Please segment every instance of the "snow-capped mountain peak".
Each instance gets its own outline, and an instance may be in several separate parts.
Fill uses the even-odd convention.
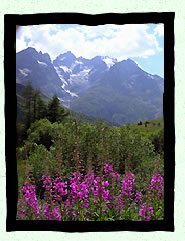
[[[143,115],[146,115],[146,119],[149,119],[156,115],[160,115],[162,112],[162,95],[164,88],[164,80],[158,76],[150,74],[142,70],[137,63],[130,59],[119,61],[108,56],[97,56],[91,59],[86,59],[82,57],[76,58],[74,54],[69,51],[58,56],[52,62],[48,53],[37,52],[34,48],[28,48],[16,54],[16,82],[25,85],[30,81],[33,87],[33,88],[40,89],[42,93],[50,98],[55,94],[57,95],[63,105],[90,115],[96,113],[106,119],[113,121],[121,122],[127,120],[129,121],[133,118],[140,120],[140,111],[136,117],[135,114],[136,109],[135,104],[136,102],[139,110],[144,110]],[[134,98],[136,101],[132,102]],[[128,109],[130,113],[127,112]]]
[[[106,57],[102,57],[102,59],[106,64],[108,69],[114,65],[117,61],[116,59],[111,58],[107,56]]]

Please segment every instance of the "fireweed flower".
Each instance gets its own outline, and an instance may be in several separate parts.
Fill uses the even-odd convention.
[[[105,163],[104,168],[104,170],[105,174],[109,172],[108,170],[109,166],[107,163]]]
[[[43,182],[43,186],[47,191],[52,192],[52,189],[51,191],[52,187],[52,184],[50,176],[46,177],[44,174],[42,177]]]
[[[118,188],[120,188],[120,175],[117,173],[113,171],[113,166],[106,163],[104,165],[104,178],[108,179],[107,180],[102,182],[102,186],[105,187],[109,187],[109,190],[103,190],[103,199],[106,203],[106,207],[110,209],[114,207],[116,207],[116,210],[114,211],[120,212],[120,207],[124,205],[123,200],[119,199],[121,198],[116,198],[117,193],[119,192]]]
[[[89,175],[85,175],[85,182],[87,185],[90,192],[94,190],[93,188],[95,187],[93,187],[95,176],[94,178],[94,173],[92,170],[91,173]]]
[[[157,173],[158,174],[153,175],[152,178],[150,187],[151,193],[151,194],[155,194],[157,196],[157,200],[160,200],[162,196],[163,188],[163,179],[161,175]]]
[[[141,216],[145,216],[146,210],[147,209],[140,209],[139,213]]]
[[[134,184],[133,174],[131,173],[130,175],[126,174],[126,177],[122,179],[122,196],[124,195],[128,196],[128,199],[126,200],[131,200],[132,193],[133,189],[133,182]]]
[[[88,201],[88,199],[87,199],[90,192],[90,188],[88,184],[89,180],[88,181],[85,177],[84,180],[78,179],[79,175],[80,177],[80,172],[78,175],[75,173],[73,173],[74,178],[71,178],[70,181],[71,184],[70,185],[71,190],[70,191],[70,195],[72,198],[72,203],[74,203],[78,200],[80,201],[84,201],[84,203],[87,203]]]
[[[142,203],[142,195],[138,193],[136,193],[135,196],[135,203],[139,205],[139,207]]]
[[[127,212],[127,208],[131,205],[132,200],[139,208],[140,221],[149,221],[153,215],[155,207],[147,201],[147,204],[142,202],[142,195],[139,193],[133,194],[134,176],[132,173],[126,173],[125,178],[120,178],[119,174],[113,171],[113,167],[106,163],[104,166],[104,173],[102,177],[96,176],[91,172],[84,176],[82,176],[80,172],[74,172],[72,177],[70,179],[69,189],[67,189],[67,182],[62,177],[55,178],[52,183],[51,176],[42,176],[43,186],[46,192],[45,199],[45,203],[42,207],[42,216],[48,220],[62,220],[66,221],[71,220],[88,220],[88,215],[91,214],[91,219],[100,208],[104,216],[108,213],[114,213],[115,219],[121,216],[124,212]],[[24,194],[23,204],[18,204],[21,209],[18,213],[17,217],[18,219],[29,218],[28,212],[36,214],[35,219],[40,219],[41,210],[38,209],[37,200],[35,193],[35,187],[25,182],[22,190]],[[162,183],[163,179],[158,173],[152,177],[150,189],[152,194],[156,195],[156,199],[161,197],[161,193],[163,189]],[[60,209],[58,205],[58,204],[60,202]],[[132,209],[130,209],[131,213]]]
[[[57,204],[51,204],[53,205],[49,204],[44,204],[43,206],[44,218],[48,220],[56,220],[61,221],[61,215],[59,213],[59,208],[55,205]]]
[[[114,176],[115,183],[118,184],[119,183],[120,175],[118,173],[114,173],[113,178]]]
[[[107,187],[109,185],[108,181],[106,181],[104,182],[103,180],[102,185]]]
[[[105,175],[111,173],[109,172],[113,172],[113,168],[112,165],[108,165],[106,162],[104,165],[104,171]]]
[[[25,182],[23,187],[22,190],[24,198],[24,199],[26,203],[27,208],[30,210],[30,213],[33,213],[39,217],[38,215],[40,214],[39,212],[37,198],[35,192],[35,186],[33,185],[26,185],[29,183]]]
[[[55,191],[54,197],[58,202],[62,202],[62,197],[67,195],[67,182],[58,182],[58,183],[56,182],[60,180],[58,178],[57,180],[55,179],[54,185],[53,189],[54,187],[54,193]]]
[[[100,183],[99,185],[100,181],[100,177],[96,177],[94,180],[94,195],[95,199],[100,196],[100,187],[99,189]]]
[[[16,218],[17,220],[22,219],[26,219],[27,218],[26,213],[24,201],[24,199],[20,199],[19,201],[18,199],[17,213],[17,217]]]
[[[111,182],[112,185],[115,184],[117,185],[119,183],[120,175],[117,173],[113,171],[113,169],[112,165],[107,165],[109,164],[105,163],[104,168],[104,177],[109,179],[106,181],[105,182],[105,183],[109,182],[107,183]],[[103,182],[102,184],[104,185]]]
[[[144,219],[139,220],[141,221],[149,221],[150,219],[153,215],[153,207],[147,207],[147,205],[145,202],[142,206],[142,207],[139,211],[140,216],[144,217]]]
[[[102,197],[103,201],[107,202],[109,193],[109,190],[105,190],[104,186],[102,189],[102,192],[103,190]]]
[[[115,204],[111,203],[108,205],[106,206],[109,208],[114,206],[116,208],[114,209],[118,216],[120,215],[120,211],[125,204],[125,202],[123,202],[123,200],[118,196],[116,196],[115,199]]]
[[[87,210],[89,208],[90,204],[87,204],[85,206]]]
[[[152,217],[153,215],[153,208],[151,207],[147,207],[147,210]]]
[[[111,165],[107,167],[109,168],[108,169],[109,171],[113,171],[113,169]]]

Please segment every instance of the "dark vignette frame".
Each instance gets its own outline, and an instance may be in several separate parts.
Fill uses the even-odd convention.
[[[174,26],[175,12],[164,12],[158,13],[152,12],[150,13],[129,13],[125,14],[119,13],[110,13],[93,15],[80,13],[59,13],[37,14],[28,14],[22,15],[10,14],[4,15],[4,68],[5,78],[4,82],[5,86],[5,148],[6,170],[6,201],[7,205],[6,232],[17,231],[51,231],[74,232],[91,232],[134,231],[140,231],[144,232],[153,231],[167,231],[174,232],[174,191],[175,169],[175,135],[174,112],[174,88],[175,84],[174,69]],[[16,30],[16,25],[24,26],[28,25],[49,24],[58,24],[56,23],[71,24],[81,24],[91,26],[105,24],[129,24],[164,23],[164,91],[163,100],[164,128],[164,162],[165,160],[164,171],[165,175],[164,180],[165,195],[164,196],[164,220],[144,222],[132,221],[116,221],[92,222],[88,221],[84,222],[56,221],[40,221],[16,220],[17,203],[18,195],[18,185],[16,155],[16,139],[15,141],[16,131],[15,124],[17,111],[16,108],[16,83],[14,79],[16,75],[16,56],[15,52]]]

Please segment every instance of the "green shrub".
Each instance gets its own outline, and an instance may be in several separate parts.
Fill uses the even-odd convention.
[[[36,187],[36,191],[39,196],[42,189],[42,185],[43,185],[41,180],[43,174],[51,176],[51,177],[55,175],[55,170],[57,166],[57,165],[56,161],[51,153],[51,152],[48,151],[45,146],[41,144],[41,145],[36,146],[34,151],[30,153],[29,160],[29,164],[31,167],[34,180]]]
[[[49,120],[45,119],[41,119],[34,122],[28,130],[27,132],[28,136],[27,140],[25,142],[26,148],[28,151],[29,152],[34,150],[35,146],[35,144],[40,145],[40,144],[44,145],[49,151],[49,149],[52,144],[52,140],[51,131],[52,125]]]

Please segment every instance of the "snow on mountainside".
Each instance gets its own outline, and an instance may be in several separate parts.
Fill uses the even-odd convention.
[[[83,93],[89,88],[95,85],[99,79],[98,76],[102,76],[107,70],[108,69],[113,65],[115,60],[111,60],[111,58],[107,57],[105,58],[107,62],[106,64],[102,57],[96,57],[91,60],[85,59],[82,57],[77,58],[69,51],[65,53],[58,56],[53,62],[54,67],[59,77],[62,81],[63,82],[62,87],[66,92],[71,94],[72,97],[76,97]]]
[[[110,67],[114,65],[117,61],[116,59],[111,58],[107,56],[105,57],[102,58],[102,59],[106,64],[108,68],[109,70],[110,68]]]
[[[42,62],[38,60],[36,61],[41,65],[45,67],[47,67],[47,64],[44,62]]]
[[[72,74],[71,73],[70,78],[69,80],[70,84],[74,85],[72,84],[86,84],[88,81],[89,71],[90,73],[91,69],[86,69],[86,68],[82,70],[81,69],[78,73],[74,74]]]
[[[32,71],[26,68],[23,69],[19,69],[21,75],[25,77],[29,75],[28,74]]]
[[[60,65],[59,67],[65,71],[63,72],[67,72],[71,73],[73,71],[71,69],[65,66]]]

